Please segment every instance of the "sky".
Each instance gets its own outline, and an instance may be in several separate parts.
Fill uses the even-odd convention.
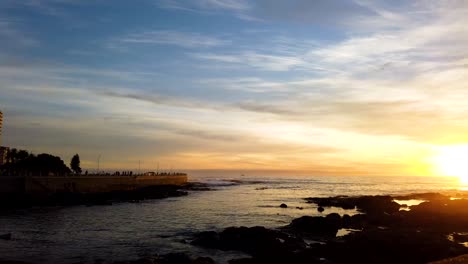
[[[252,170],[301,171],[313,175],[433,175],[431,156],[440,146],[468,143],[468,1],[444,0],[387,1],[353,0],[277,0],[138,0],[134,1],[26,0],[1,0],[0,8],[0,109],[4,114],[3,145],[30,150],[36,154],[46,152],[61,156],[67,162],[76,153],[80,154],[83,168],[96,169],[99,156],[101,169],[152,169],[200,169],[246,171]]]

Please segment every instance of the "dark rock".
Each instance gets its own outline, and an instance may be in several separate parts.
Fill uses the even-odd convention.
[[[195,239],[191,242],[191,244],[210,248],[215,248],[219,246],[220,240],[220,238],[217,232],[211,231],[204,231],[206,232],[201,232],[195,235]]]
[[[309,235],[326,236],[334,237],[339,229],[342,227],[341,218],[338,214],[331,214],[326,217],[318,217],[304,216],[293,220],[289,226],[293,230],[297,232],[301,232],[306,233]]]
[[[7,233],[7,234],[0,235],[0,239],[5,240],[11,240],[12,236],[12,235],[11,233]]]
[[[456,242],[459,243],[464,243],[468,242],[468,234],[464,233],[454,233],[451,235],[451,239]]]
[[[321,206],[320,205],[317,209],[318,212],[322,213],[325,209]]]
[[[0,264],[33,264],[29,262],[18,261],[2,260],[0,260]]]
[[[466,254],[454,258],[444,259],[439,261],[428,263],[429,264],[464,264],[468,263],[468,254]]]
[[[421,200],[434,201],[447,200],[451,198],[447,196],[439,193],[416,193],[414,194],[406,195],[394,196],[392,197],[396,200],[414,200],[412,199]]]
[[[269,230],[263,227],[254,227],[250,228],[244,227],[240,227],[238,228],[227,228],[220,233],[220,237],[222,245],[227,249],[241,250],[250,254],[255,255],[264,255],[268,254],[273,251],[281,250],[283,246],[281,242],[277,236],[278,233],[272,230]]]
[[[206,257],[200,257],[196,258],[193,262],[193,264],[214,264],[215,262],[212,258]]]
[[[284,203],[283,203],[279,206],[282,208],[287,208],[288,206]]]
[[[164,261],[162,261],[162,263],[173,264],[192,264],[192,260],[189,256],[184,253],[171,253],[164,255]]]
[[[336,226],[336,228],[341,228],[342,224],[342,219],[340,215],[336,213],[333,213],[329,214],[325,217],[329,225]]]
[[[169,254],[158,256],[158,255],[151,257],[146,257],[131,261],[123,261],[113,262],[113,264],[215,264],[214,260],[208,257],[198,257],[193,259],[188,255],[184,253],[169,253]]]
[[[305,198],[309,202],[316,203],[320,207],[339,207],[345,209],[353,209],[357,208],[362,211],[369,214],[376,213],[393,213],[399,211],[400,205],[393,201],[393,198],[390,196],[362,196],[358,197],[336,196],[338,197],[320,198]]]
[[[243,258],[239,259],[235,259],[229,260],[228,264],[258,264],[258,262],[257,262],[252,258]]]
[[[124,262],[114,262],[114,264],[161,264],[162,259],[161,259],[157,256],[155,257],[149,257],[141,258],[136,260]]]
[[[270,257],[281,259],[287,258],[293,251],[305,248],[306,244],[303,240],[279,231],[267,229],[263,227],[258,226],[249,228],[245,227],[231,227],[227,228],[218,234],[215,232],[203,232],[197,235],[193,243],[194,244],[201,245],[205,247],[221,249],[222,250],[238,250],[249,254],[255,257],[259,257],[263,259],[272,258]]]
[[[354,233],[345,237],[345,242],[335,242],[331,241],[325,246],[321,246],[320,251],[324,257],[333,261],[343,263],[426,263],[432,261],[462,254],[468,253],[468,248],[456,244],[447,240],[444,234],[418,232],[417,230],[391,230],[371,229],[366,231]]]
[[[351,215],[349,228],[358,229],[362,229],[365,225],[366,227],[367,221],[367,216],[362,214],[357,214],[352,216]]]
[[[181,187],[185,190],[198,191],[209,191],[213,190],[209,185],[205,183],[195,182],[189,182],[184,185]]]
[[[344,214],[346,215],[343,215],[342,220],[343,228],[350,228],[351,226],[351,216],[347,215],[349,214]]]

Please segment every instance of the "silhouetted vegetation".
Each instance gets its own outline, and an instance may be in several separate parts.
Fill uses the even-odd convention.
[[[75,154],[72,158],[70,164],[71,170],[76,174],[81,174],[82,170],[80,166],[80,158],[78,154]]]
[[[15,176],[47,176],[51,175],[56,176],[63,176],[72,172],[65,164],[63,160],[59,157],[48,154],[43,153],[36,156],[24,150],[18,150],[13,148],[7,151],[7,159],[6,163],[0,167],[0,171],[2,175]]]

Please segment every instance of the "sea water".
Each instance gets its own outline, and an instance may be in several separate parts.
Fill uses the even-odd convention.
[[[315,204],[308,204],[302,199],[308,197],[324,197],[342,195],[404,194],[435,191],[459,191],[465,189],[455,178],[413,177],[270,177],[250,177],[246,176],[230,177],[216,176],[191,177],[191,181],[205,182],[212,187],[213,191],[190,191],[188,196],[170,198],[159,200],[148,200],[138,203],[118,203],[110,205],[58,207],[40,207],[10,211],[0,213],[0,234],[12,233],[12,240],[0,240],[0,260],[14,260],[38,263],[94,263],[103,260],[105,263],[173,252],[187,252],[193,255],[210,256],[222,263],[229,259],[242,256],[239,252],[221,252],[217,250],[208,250],[192,246],[188,243],[195,232],[210,230],[218,231],[230,226],[261,226],[276,228],[289,224],[292,219],[306,215],[315,216],[320,215]],[[334,212],[342,214],[355,214],[355,210],[331,209],[327,208],[323,214]],[[288,208],[279,208],[280,203],[288,204]]]

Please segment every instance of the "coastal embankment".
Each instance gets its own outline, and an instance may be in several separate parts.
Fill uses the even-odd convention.
[[[56,176],[50,177],[0,177],[0,193],[16,193],[39,194],[64,193],[95,193],[119,191],[133,191],[142,188],[151,186],[174,185],[182,185],[187,183],[188,174],[178,173],[179,174],[149,176],[145,175],[139,176],[71,176],[58,177]]]
[[[137,202],[146,199],[154,199],[186,195],[186,191],[181,190],[183,186],[187,184],[187,174],[177,173],[178,174],[123,176],[104,176],[100,175],[92,176],[66,176],[60,177],[56,176],[46,177],[0,177],[0,208],[20,208],[41,205],[71,205],[84,204],[88,205],[99,204],[110,204],[116,201],[126,201]]]

